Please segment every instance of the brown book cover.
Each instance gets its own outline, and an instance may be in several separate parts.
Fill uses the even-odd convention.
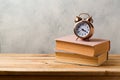
[[[99,39],[90,39],[89,41],[85,41],[81,40],[80,39],[76,40],[76,36],[74,35],[70,35],[68,36],[67,36],[59,38],[56,39],[56,50],[62,50],[75,53],[84,55],[93,57],[94,56],[98,56],[104,52],[108,52],[110,49],[110,41],[109,40]]]
[[[100,55],[96,57],[91,57],[82,55],[69,52],[61,51],[56,51],[56,61],[59,62],[67,63],[76,64],[84,65],[95,66],[99,66],[105,62],[106,60],[107,62],[107,57],[108,55],[107,54],[109,53],[105,52]]]

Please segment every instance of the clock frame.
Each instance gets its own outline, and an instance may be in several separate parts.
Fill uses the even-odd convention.
[[[90,17],[88,13],[82,13],[78,16],[76,16],[74,28],[74,33],[77,37],[77,39],[76,40],[80,38],[80,39],[85,40],[89,40],[90,36],[91,38],[94,33],[94,26],[92,24],[93,20],[91,16]],[[87,26],[89,26],[90,30],[88,34],[89,35],[87,35],[83,37],[79,36],[76,30],[80,25],[81,23],[85,23],[89,25]],[[88,18],[82,18],[79,16],[84,14],[88,16]]]

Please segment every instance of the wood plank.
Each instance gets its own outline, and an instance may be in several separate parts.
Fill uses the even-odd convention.
[[[105,76],[120,76],[120,55],[116,54],[110,54],[109,60],[101,66],[99,67],[82,66],[78,65],[71,64],[61,63],[56,62],[55,58],[55,54],[0,54],[0,75],[77,75],[81,76],[86,75]]]
[[[32,76],[0,76],[0,80],[97,80],[95,79],[100,80],[120,80],[120,77],[108,77],[102,76],[104,77],[98,76],[100,77],[96,76],[37,76],[39,75],[35,76],[36,75]]]

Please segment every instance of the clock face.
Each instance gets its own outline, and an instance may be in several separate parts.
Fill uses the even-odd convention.
[[[90,30],[90,28],[88,24],[84,22],[82,22],[78,24],[76,28],[76,34],[80,37],[85,37],[89,34]]]

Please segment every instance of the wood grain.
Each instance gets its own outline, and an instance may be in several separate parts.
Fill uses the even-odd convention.
[[[90,79],[89,78],[89,76],[93,80],[92,78],[98,77],[99,78],[98,80],[102,79],[107,80],[107,79],[111,80],[114,79],[119,80],[120,78],[120,55],[116,54],[110,54],[109,57],[108,61],[101,66],[100,67],[96,67],[84,66],[70,64],[60,63],[56,62],[55,58],[55,54],[0,54],[0,79],[5,80],[3,79],[9,80],[5,78],[8,77],[9,79],[10,80],[13,78],[14,78],[14,80],[21,80],[20,78],[28,79],[32,80],[36,78],[36,79],[43,77],[40,79],[47,80],[49,78],[53,79],[51,80],[56,80],[52,78],[60,78],[57,80],[61,79],[60,77],[64,78],[63,80],[67,79],[71,80],[74,79],[79,80],[78,78],[80,78],[84,80],[86,80],[82,78]],[[15,78],[19,77],[19,79],[17,79]],[[71,78],[69,77],[70,75],[71,77]],[[35,78],[33,78],[34,76]],[[76,76],[77,78],[75,78]]]

